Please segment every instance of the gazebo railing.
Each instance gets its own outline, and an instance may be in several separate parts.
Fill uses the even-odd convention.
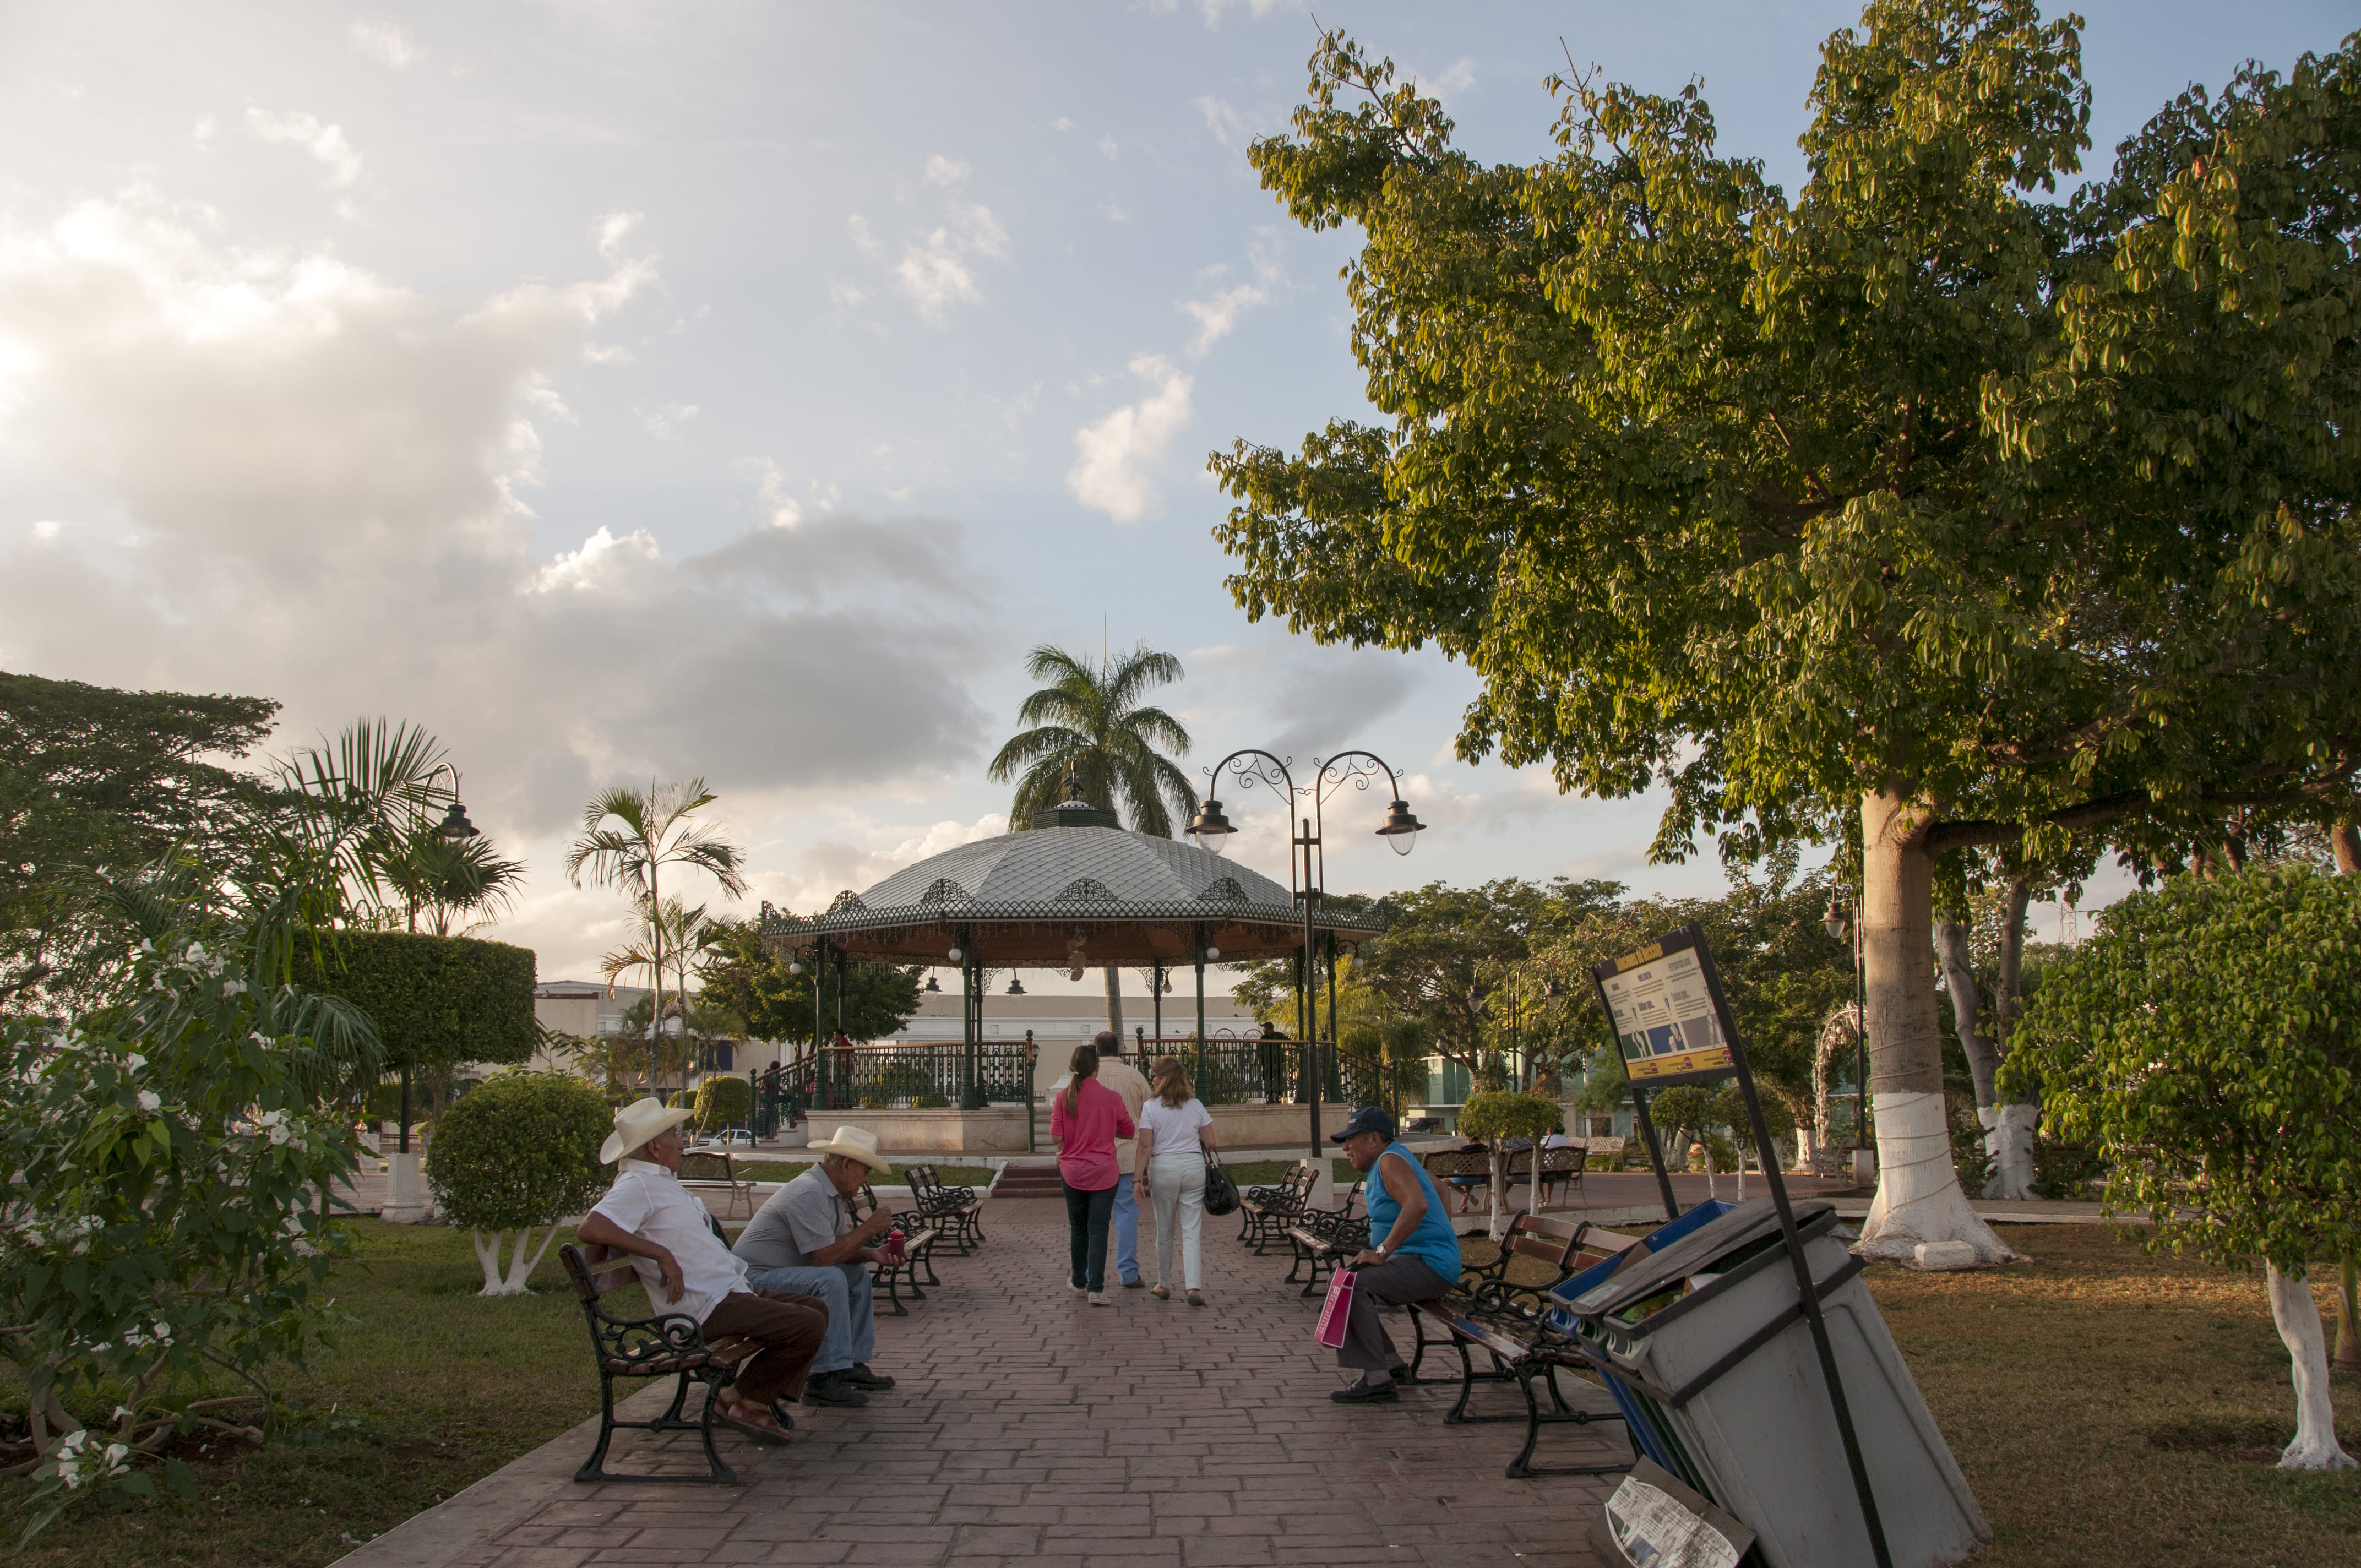
[[[1199,1099],[1207,1105],[1307,1103],[1311,1097],[1307,1064],[1316,1059],[1321,1071],[1320,1098],[1327,1104],[1385,1103],[1382,1067],[1378,1058],[1358,1052],[1340,1051],[1332,1041],[1314,1042],[1214,1031],[1201,1045],[1192,1036],[1137,1039],[1143,1071],[1151,1073],[1156,1058],[1177,1055],[1187,1064]]]
[[[817,1054],[812,1087],[815,1110],[951,1109],[961,1105],[970,1051],[966,1044],[954,1042],[883,1046],[822,1047]],[[994,1040],[976,1043],[973,1058],[981,1099],[986,1103],[1003,1102],[1030,1102],[1031,1068],[1025,1042]]]

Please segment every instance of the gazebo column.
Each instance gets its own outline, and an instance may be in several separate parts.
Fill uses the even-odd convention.
[[[971,933],[962,933],[962,947],[966,954],[962,975],[965,1019],[961,1104],[964,1111],[981,1111],[984,1105],[980,1071],[980,1050],[982,1032],[983,966]]]
[[[1195,1059],[1191,1079],[1202,1094],[1205,1088],[1203,1059],[1205,1037],[1205,993],[1204,981],[1206,940],[1203,922],[1196,922],[1193,928],[1193,949],[1196,1011]]]

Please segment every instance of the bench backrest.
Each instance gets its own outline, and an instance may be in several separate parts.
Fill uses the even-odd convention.
[[[1541,1151],[1541,1172],[1544,1175],[1565,1173],[1580,1168],[1587,1157],[1587,1151],[1582,1148],[1567,1146],[1546,1148]]]
[[[1512,1221],[1509,1234],[1501,1244],[1502,1253],[1533,1258],[1563,1274],[1578,1250],[1586,1233],[1591,1228],[1587,1223],[1565,1220],[1521,1212]]]
[[[903,1176],[915,1201],[924,1204],[940,1190],[941,1184],[935,1168],[928,1166],[916,1166],[904,1168]]]
[[[1619,1156],[1624,1152],[1627,1142],[1625,1137],[1619,1135],[1591,1136],[1584,1141],[1587,1153],[1598,1155]]]
[[[681,1157],[677,1175],[679,1180],[732,1181],[736,1179],[733,1157],[725,1151],[713,1150],[686,1151]]]
[[[560,1247],[560,1263],[576,1288],[579,1299],[587,1308],[596,1308],[605,1291],[636,1282],[637,1274],[628,1255],[616,1254],[598,1263],[590,1263],[577,1244],[568,1243]]]
[[[1422,1162],[1431,1176],[1438,1179],[1469,1177],[1488,1177],[1490,1172],[1489,1153],[1482,1150],[1460,1150],[1456,1151],[1439,1151],[1427,1155]]]

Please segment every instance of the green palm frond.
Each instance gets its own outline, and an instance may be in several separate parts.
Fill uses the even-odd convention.
[[[1138,705],[1141,695],[1156,685],[1182,678],[1184,672],[1177,657],[1141,647],[1100,664],[1045,643],[1030,651],[1025,666],[1029,676],[1045,684],[1026,697],[1017,711],[1020,723],[1029,726],[1006,742],[986,770],[990,779],[1016,785],[1011,806],[1012,827],[1022,830],[1034,814],[1063,801],[1067,775],[1078,776],[1083,798],[1125,814],[1137,831],[1172,837],[1176,817],[1193,811],[1198,797],[1185,774],[1159,748],[1184,756],[1192,743],[1184,725],[1163,708]]]

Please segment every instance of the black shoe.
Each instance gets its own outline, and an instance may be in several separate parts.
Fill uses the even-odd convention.
[[[1397,1386],[1408,1385],[1411,1380],[1411,1372],[1410,1366],[1399,1365],[1389,1368],[1390,1380]]]
[[[802,1396],[805,1405],[817,1407],[858,1408],[868,1403],[868,1395],[844,1379],[840,1372],[810,1378]]]
[[[1391,1381],[1372,1383],[1366,1376],[1351,1387],[1333,1391],[1330,1397],[1334,1401],[1343,1403],[1378,1402],[1393,1402],[1399,1399],[1399,1392]]]
[[[875,1373],[864,1363],[857,1363],[851,1367],[831,1375],[856,1388],[869,1390],[892,1389],[895,1385],[895,1377]]]

